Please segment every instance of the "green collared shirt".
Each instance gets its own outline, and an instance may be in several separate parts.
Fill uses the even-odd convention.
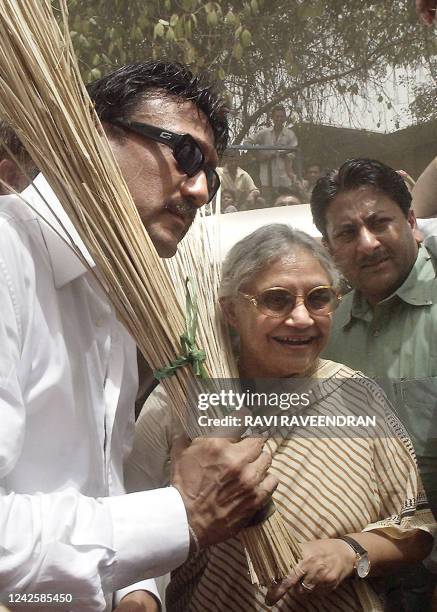
[[[335,314],[330,341],[322,357],[345,364],[376,380],[383,386],[410,434],[418,455],[428,454],[431,438],[437,438],[437,280],[436,276],[437,260],[425,247],[421,247],[411,272],[397,291],[373,308],[368,304],[359,291],[354,290],[345,296]]]

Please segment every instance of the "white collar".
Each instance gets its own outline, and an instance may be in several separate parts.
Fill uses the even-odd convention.
[[[88,268],[74,251],[79,251],[90,267],[95,267],[94,261],[68,216],[43,175],[39,174],[30,186],[21,193],[21,197],[27,202],[41,221],[41,229],[50,259],[56,288],[60,288],[86,272]]]

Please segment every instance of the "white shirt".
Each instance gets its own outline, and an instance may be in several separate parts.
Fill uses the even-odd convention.
[[[0,197],[0,573],[0,593],[64,593],[73,595],[72,610],[105,610],[114,591],[144,578],[160,575],[180,565],[187,558],[189,538],[185,508],[177,489],[170,488],[126,495],[124,491],[122,464],[130,449],[133,433],[133,408],[137,384],[135,344],[118,321],[111,306],[92,276],[71,250],[41,218],[15,196]],[[40,210],[44,207],[31,186],[22,196]],[[53,206],[60,207],[46,183],[42,188]],[[152,591],[154,586],[139,585]],[[44,216],[53,219],[45,208]],[[46,181],[37,178],[40,186]]]

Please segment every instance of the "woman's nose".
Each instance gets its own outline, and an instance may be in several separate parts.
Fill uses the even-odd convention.
[[[295,305],[292,311],[288,315],[285,321],[286,324],[295,327],[301,328],[305,328],[313,324],[313,320],[311,314],[307,309],[303,300],[303,299],[298,297]]]

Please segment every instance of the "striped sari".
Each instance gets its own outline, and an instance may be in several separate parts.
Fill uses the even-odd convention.
[[[274,495],[275,503],[287,525],[301,542],[329,538],[366,530],[381,530],[396,538],[409,537],[417,527],[430,532],[434,523],[419,479],[412,446],[404,429],[393,413],[381,389],[372,381],[344,366],[327,361],[320,361],[312,403],[302,411],[308,414],[330,416],[371,414],[376,416],[379,429],[374,436],[339,436],[337,428],[325,429],[323,435],[313,436],[302,427],[297,435],[278,431],[267,442],[273,461],[271,471],[280,481]],[[307,612],[375,612],[383,610],[383,603],[371,586],[371,581],[352,578],[345,580],[332,592],[315,592],[304,599],[289,592],[273,608],[264,604],[265,592],[250,583],[244,550],[238,538],[233,538],[223,543],[212,546],[173,572],[171,582],[167,590],[167,612],[257,612],[263,610]],[[138,473],[151,459],[154,476],[149,481],[154,486],[165,484],[172,433],[177,427],[168,417],[169,412],[162,391],[158,391],[147,403],[139,420],[134,449],[128,472],[139,487]]]

